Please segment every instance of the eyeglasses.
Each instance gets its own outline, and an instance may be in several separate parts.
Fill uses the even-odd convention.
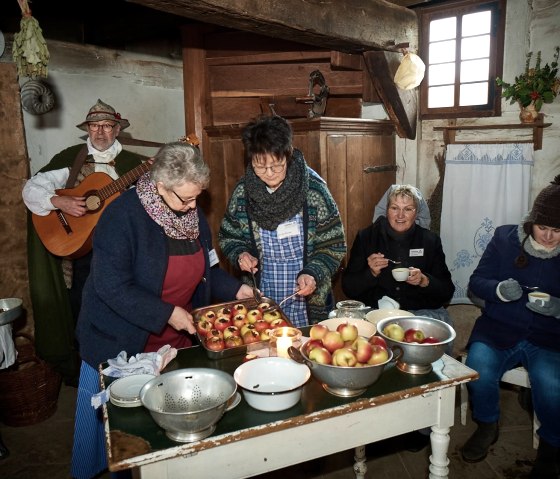
[[[260,166],[256,165],[253,163],[252,165],[255,172],[255,173],[260,174],[264,174],[269,169],[274,173],[279,173],[283,171],[286,167],[287,162],[285,160],[284,162],[270,166]]]
[[[88,128],[92,131],[96,132],[101,128],[102,128],[104,132],[111,132],[116,125],[117,124],[100,124],[88,123]]]
[[[192,198],[187,200],[185,200],[178,195],[174,190],[171,190],[171,191],[181,203],[184,206],[186,206],[190,204],[191,202],[196,201],[196,198]]]
[[[414,214],[416,210],[416,208],[412,207],[399,208],[399,207],[393,205],[388,208],[389,211],[393,214],[397,215],[401,213],[401,212],[406,216],[410,216]]]

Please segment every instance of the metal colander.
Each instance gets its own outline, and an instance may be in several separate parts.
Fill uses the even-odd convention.
[[[225,411],[231,398],[236,394],[237,386],[232,376],[222,371],[208,368],[194,368],[190,369],[182,369],[163,374],[151,380],[144,385],[140,393],[141,402],[149,411],[155,422],[166,431],[166,435],[173,440],[181,442],[190,442],[202,439],[210,435],[215,430],[216,424],[220,419]]]

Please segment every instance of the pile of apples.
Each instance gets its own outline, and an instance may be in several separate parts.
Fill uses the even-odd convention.
[[[309,333],[310,339],[305,343],[304,352],[309,359],[320,364],[348,367],[361,367],[385,363],[389,358],[388,346],[383,338],[375,335],[368,339],[359,335],[357,327],[353,324],[344,322],[338,325],[336,330],[329,330],[325,325],[317,324],[312,326]]]
[[[246,304],[238,303],[230,307],[224,306],[214,310],[208,310],[199,316],[195,324],[198,336],[208,350],[217,351],[269,340],[271,330],[289,325],[278,310],[265,311],[269,308],[270,303],[260,303],[255,309],[247,309]]]
[[[410,328],[406,330],[400,325],[396,323],[389,323],[383,330],[383,334],[395,341],[410,343],[431,344],[440,343],[439,339],[432,336],[428,336],[420,329],[414,328]]]

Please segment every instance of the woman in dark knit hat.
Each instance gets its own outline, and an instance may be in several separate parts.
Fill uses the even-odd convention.
[[[519,225],[499,226],[470,279],[469,288],[486,303],[469,339],[468,366],[480,373],[480,379],[468,384],[473,419],[479,426],[461,450],[463,459],[468,462],[479,462],[485,458],[491,445],[498,440],[499,432],[499,380],[505,372],[520,364],[528,370],[535,413],[540,422],[537,458],[530,476],[535,479],[558,478],[560,471],[560,175],[539,193],[530,212]],[[527,285],[552,296],[547,304],[529,303]]]

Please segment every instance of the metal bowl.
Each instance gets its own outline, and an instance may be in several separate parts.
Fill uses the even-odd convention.
[[[0,299],[0,326],[7,324],[12,322],[20,316],[22,311],[22,299],[18,298],[6,298],[4,299]]]
[[[172,440],[180,442],[191,442],[200,440],[212,434],[216,428],[216,424],[221,418],[237,390],[237,386],[232,376],[222,371],[208,368],[193,368],[191,369],[181,369],[163,374],[152,379],[143,386],[140,392],[140,398],[143,406],[147,408],[155,422],[166,431],[166,435]]]
[[[377,324],[378,334],[385,339],[388,345],[393,346],[399,346],[403,352],[402,356],[397,362],[397,367],[403,371],[412,374],[424,374],[429,373],[432,369],[432,363],[441,358],[445,351],[447,344],[454,340],[456,336],[455,330],[449,325],[443,321],[428,317],[420,316],[411,316],[413,317],[389,318],[380,320]],[[440,340],[436,343],[409,343],[402,341],[397,341],[392,339],[384,333],[385,327],[392,323],[398,324],[405,330],[413,328],[422,330],[426,336],[432,336]]]
[[[393,351],[388,349],[389,359],[383,363],[358,367],[350,367],[336,366],[318,363],[310,360],[306,352],[305,344],[298,349],[293,347],[289,348],[290,357],[297,362],[301,362],[309,367],[314,378],[321,382],[324,389],[331,394],[342,397],[352,397],[361,395],[366,389],[377,381],[382,373],[386,364],[392,361],[394,357]]]

